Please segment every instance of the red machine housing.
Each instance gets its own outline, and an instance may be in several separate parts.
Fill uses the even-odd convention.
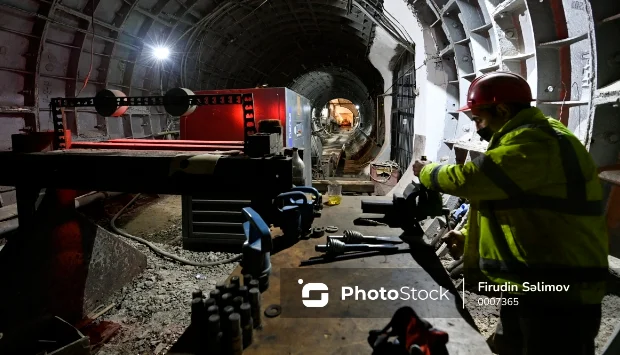
[[[242,107],[238,105],[219,105],[215,106],[206,105],[197,107],[195,111],[190,116],[181,117],[180,124],[180,140],[219,141],[244,141],[244,127]],[[283,145],[288,146],[285,138],[287,129],[286,94],[286,88],[255,88],[253,89],[240,89],[196,91],[196,95],[215,95],[252,93],[254,98],[254,105],[255,123],[267,119],[279,119],[283,129]]]

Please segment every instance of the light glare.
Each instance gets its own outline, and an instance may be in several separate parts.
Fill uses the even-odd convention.
[[[161,47],[158,47],[154,48],[153,52],[153,56],[157,59],[159,60],[163,60],[168,58],[170,54],[170,50],[168,48],[160,46]]]

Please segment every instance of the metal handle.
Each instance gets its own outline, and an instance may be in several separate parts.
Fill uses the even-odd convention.
[[[309,204],[307,196],[303,193],[299,191],[292,191],[284,193],[283,193],[279,195],[275,198],[274,203],[278,206],[282,206],[280,205],[286,206],[292,204],[291,200],[294,199],[303,199],[305,205]],[[289,204],[285,203],[287,198],[289,198]]]
[[[291,191],[297,191],[305,193],[310,193],[313,195],[315,203],[318,203],[319,201],[319,197],[320,195],[317,189],[309,186],[299,186],[291,189]]]

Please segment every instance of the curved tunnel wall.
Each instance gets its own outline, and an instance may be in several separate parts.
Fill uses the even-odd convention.
[[[184,86],[194,90],[251,87],[263,84],[271,86],[295,86],[301,94],[322,101],[324,95],[316,90],[338,93],[360,103],[365,116],[372,116],[375,108],[367,102],[381,88],[383,79],[368,59],[368,50],[373,41],[375,24],[358,8],[347,9],[347,1],[308,1],[294,5],[288,1],[140,0],[28,0],[24,1],[4,0],[0,3],[0,35],[3,43],[12,43],[0,47],[0,79],[2,83],[0,149],[10,149],[10,135],[21,130],[51,130],[48,106],[51,97],[72,97],[79,93],[83,82],[89,78],[80,96],[92,96],[103,88],[117,89],[134,96],[157,95],[171,87]],[[121,119],[104,119],[91,110],[67,111],[68,125],[77,139],[103,139],[109,136],[147,137],[166,129],[165,113],[159,107],[146,110],[132,109]],[[152,47],[158,45],[170,46],[173,54],[169,60],[158,62],[151,57]],[[328,72],[334,80],[330,87],[312,86],[311,82],[321,80]],[[380,11],[381,3],[374,0],[366,0],[367,12]]]
[[[570,128],[590,150],[599,165],[615,164],[619,152],[617,135],[620,131],[620,121],[616,105],[620,96],[618,84],[620,74],[617,61],[620,45],[610,42],[609,34],[620,35],[620,4],[602,1],[530,0],[417,0],[408,2],[409,12],[405,14],[400,4],[388,2],[385,7],[397,16],[401,23],[406,23],[418,45],[416,55],[418,96],[416,100],[413,150],[418,156],[423,154],[436,161],[464,161],[471,151],[485,150],[468,116],[455,110],[464,104],[468,87],[472,80],[479,75],[496,70],[507,70],[523,75],[531,85],[536,101],[535,105],[548,115],[558,118]],[[414,178],[410,168],[405,172],[397,191]],[[386,147],[377,160],[387,159]],[[605,59],[601,60],[600,53],[605,52]],[[425,139],[414,140],[419,135]],[[603,76],[605,83],[598,82]]]
[[[2,0],[0,8],[0,149],[10,149],[10,135],[23,130],[51,130],[48,106],[51,97],[92,96],[103,88],[119,89],[130,95],[158,94],[169,87],[182,86],[198,89],[253,87],[257,85],[290,86],[312,100],[314,108],[337,96],[360,102],[363,124],[354,137],[359,146],[377,141],[377,161],[392,159],[392,136],[402,122],[390,120],[394,108],[391,84],[400,46],[365,13],[388,11],[405,28],[416,44],[415,63],[416,91],[412,143],[414,157],[423,153],[431,159],[453,161],[470,151],[482,149],[467,116],[454,110],[463,103],[469,83],[477,76],[493,70],[510,70],[524,75],[532,85],[540,109],[560,119],[580,137],[601,165],[616,162],[620,148],[618,109],[620,66],[618,38],[620,34],[620,2],[600,0],[410,0],[360,1],[365,9],[348,8],[345,0],[290,2],[279,0],[262,1],[164,0]],[[68,123],[77,139],[103,139],[109,136],[147,137],[167,129],[165,113],[159,108],[135,109],[120,119],[104,119],[88,108],[67,112]],[[160,64],[150,57],[152,45],[172,45],[173,57]],[[412,179],[410,170],[405,172],[401,185]],[[377,96],[386,93],[377,106]]]

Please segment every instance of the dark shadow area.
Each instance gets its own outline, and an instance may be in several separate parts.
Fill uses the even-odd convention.
[[[147,266],[145,256],[108,233],[75,211],[74,205],[75,191],[48,189],[36,211],[30,216],[25,209],[20,210],[20,223],[24,227],[15,238],[11,238],[0,253],[0,268],[12,271],[3,275],[0,297],[0,330],[10,329],[48,314],[60,317],[71,324],[75,324],[116,290],[124,285]],[[32,202],[21,199],[20,203]]]

